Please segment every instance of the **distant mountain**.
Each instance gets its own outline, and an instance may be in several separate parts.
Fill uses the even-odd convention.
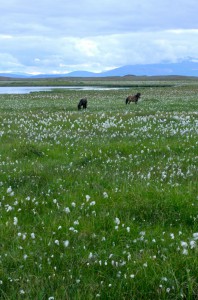
[[[111,70],[100,74],[102,76],[124,76],[128,75],[141,76],[168,76],[172,75],[189,76],[198,76],[198,63],[196,62],[184,61],[180,63],[172,63],[156,64],[132,65],[128,65]]]
[[[73,77],[94,77],[101,76],[102,73],[97,73],[85,71],[73,71],[75,72],[71,72],[69,73],[64,75],[64,76]]]
[[[69,73],[61,74],[63,73],[59,74],[43,74],[33,75],[29,75],[30,78],[54,78],[71,77],[99,77],[97,76],[101,77],[102,75],[102,73],[97,73],[86,71],[82,71],[78,70],[80,71],[74,71]],[[1,77],[1,73],[0,75]]]
[[[30,74],[22,73],[0,73],[0,77],[13,78],[29,78],[31,75]]]
[[[99,73],[90,72],[86,71],[76,71],[68,73],[62,74],[43,74],[32,76],[34,75],[18,73],[17,74],[7,73],[0,74],[0,76],[16,78],[46,78],[69,77],[101,77],[124,76],[128,75],[135,76],[172,76],[176,75],[181,76],[198,76],[198,62],[195,62],[188,60],[177,63],[172,63],[150,64],[144,64],[128,65],[117,68],[107,71]]]
[[[191,76],[198,76],[198,63],[196,62],[184,61],[180,63],[171,63],[157,64],[135,65],[129,65],[125,66],[112,70],[103,73],[104,76],[123,76],[127,75],[144,76],[166,76],[170,75]]]

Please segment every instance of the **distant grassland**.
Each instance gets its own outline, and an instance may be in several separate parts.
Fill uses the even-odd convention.
[[[178,82],[182,83],[185,82],[195,84],[197,84],[197,77],[173,76],[137,76],[127,75],[129,76],[117,77],[86,77],[81,78],[77,77],[73,77],[43,78],[18,78],[0,77],[0,87],[3,86],[88,86],[110,86],[114,87],[117,86],[130,87],[142,85],[149,86],[149,85],[154,86],[172,86]]]
[[[130,88],[126,89],[99,91],[70,90],[56,89],[51,92],[37,92],[25,95],[0,95],[0,282],[0,299],[61,299],[125,299],[129,300],[150,299],[197,299],[198,291],[198,190],[197,182],[198,134],[198,85],[196,80],[156,80],[132,82],[128,79],[127,84]],[[125,105],[126,96],[139,92],[143,95],[137,104]],[[77,111],[77,103],[81,97],[88,97],[88,110]],[[127,83],[117,80],[114,85],[125,87]],[[103,80],[102,86],[110,83]],[[55,85],[49,80],[47,85]],[[93,84],[94,80],[89,80],[89,85]]]

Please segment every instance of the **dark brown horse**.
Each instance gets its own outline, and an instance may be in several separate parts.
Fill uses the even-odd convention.
[[[126,99],[126,104],[129,104],[131,102],[135,102],[135,104],[137,104],[139,97],[140,99],[141,93],[136,93],[138,94],[131,96],[133,95],[128,96]]]
[[[84,98],[80,100],[78,104],[78,110],[82,109],[81,108],[82,106],[84,110],[85,109],[87,108],[87,98]]]

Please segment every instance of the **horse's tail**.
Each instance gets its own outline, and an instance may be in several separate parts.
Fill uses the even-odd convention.
[[[128,96],[125,101],[126,103],[127,105],[128,103]]]

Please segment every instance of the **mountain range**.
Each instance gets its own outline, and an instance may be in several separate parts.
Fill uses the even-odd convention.
[[[194,76],[198,76],[198,62],[186,60],[181,62],[175,63],[171,63],[149,64],[145,64],[127,65],[107,71],[99,73],[90,72],[86,71],[76,71],[68,73],[62,74],[46,74],[34,75],[22,73],[0,73],[0,76],[4,77],[21,78],[40,78],[75,77],[100,77],[125,76],[129,75],[134,76]]]

